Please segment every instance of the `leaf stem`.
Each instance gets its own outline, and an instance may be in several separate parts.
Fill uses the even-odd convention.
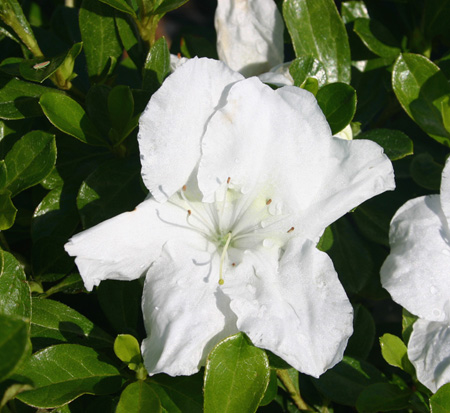
[[[285,387],[289,394],[289,395],[299,410],[304,411],[313,411],[306,403],[301,396],[300,392],[296,388],[289,375],[288,371],[284,369],[277,369],[277,376],[282,383]]]

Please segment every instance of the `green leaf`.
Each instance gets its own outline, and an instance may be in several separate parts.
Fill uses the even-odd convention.
[[[316,96],[318,103],[329,123],[333,134],[336,134],[346,127],[352,120],[356,110],[356,91],[350,86],[344,83],[332,83],[320,88]]]
[[[441,102],[441,112],[443,119],[443,123],[445,128],[449,133],[450,131],[450,96],[446,96]]]
[[[67,185],[66,186],[52,189],[44,198],[34,211],[32,225],[32,233],[33,245],[32,249],[33,267],[35,277],[44,280],[48,280],[52,276],[52,281],[66,275],[71,269],[73,265],[73,261],[64,250],[64,245],[80,223],[78,212],[76,205],[76,189]],[[45,279],[40,278],[45,273]]]
[[[444,75],[437,66],[425,57],[420,55],[406,53],[399,56],[394,66],[392,77],[392,82],[394,91],[399,101],[406,112],[428,135],[440,143],[450,147],[450,133],[445,128],[441,111],[441,103],[450,93],[450,86]]]
[[[33,298],[32,303],[31,332],[31,337],[34,348],[43,348],[52,345],[68,342],[76,344],[83,344],[98,348],[111,348],[113,344],[113,340],[111,336],[95,325],[87,318],[73,309],[59,302],[47,299],[37,298]]]
[[[354,30],[370,51],[381,57],[394,58],[398,56],[401,52],[400,48],[392,34],[385,26],[375,19],[359,18],[354,21]]]
[[[277,373],[275,369],[271,369],[270,372],[270,376],[269,383],[263,398],[260,403],[260,406],[264,406],[268,404],[273,401],[276,396],[278,392],[278,382]]]
[[[345,352],[345,354],[351,356],[363,359],[367,358],[372,348],[375,335],[375,323],[373,318],[369,311],[361,304],[356,304],[354,307],[354,322],[353,320],[354,331],[348,342]]]
[[[11,200],[11,193],[7,190],[6,193],[0,193],[0,231],[9,229],[14,223],[17,211],[17,210]]]
[[[163,0],[158,2],[160,3],[152,13],[152,14],[157,15],[163,14],[176,9],[180,7],[188,1],[189,0]]]
[[[296,56],[312,56],[321,62],[324,66],[327,73],[328,83],[339,82],[350,83],[350,50],[346,30],[333,1],[331,0],[286,0],[283,4],[283,13],[286,24],[292,40]]]
[[[408,358],[407,352],[407,348],[403,341],[398,337],[394,335],[386,333],[380,338],[380,342],[381,352],[383,357],[387,363],[391,365],[399,368],[405,371],[412,376],[416,375],[415,374],[415,370]]]
[[[52,93],[46,93],[40,97],[39,103],[44,113],[50,122],[61,131],[76,138],[85,143],[97,146],[108,146],[104,139],[101,135],[84,110],[76,101],[65,95]]]
[[[312,379],[315,386],[328,398],[338,403],[348,406],[355,406],[358,397],[365,387],[375,383],[386,382],[386,379],[382,373],[369,363],[346,356],[344,356],[343,360],[330,370],[326,371],[319,379]]]
[[[441,178],[443,166],[434,161],[433,157],[428,153],[421,153],[421,154],[414,156],[410,165],[410,172],[411,176],[416,183],[422,187],[430,190],[437,191],[440,189]]]
[[[348,217],[344,217],[331,225],[333,236],[333,244],[328,253],[332,259],[340,280],[347,292],[359,293],[368,282],[370,278],[377,275],[374,269],[374,263],[369,249],[362,238],[349,222]]]
[[[104,74],[108,74],[113,68],[115,64],[122,54],[122,48],[116,30],[114,19],[114,12],[111,8],[97,0],[83,0],[79,16],[79,23],[87,64],[89,77],[97,78]]]
[[[409,341],[410,336],[412,332],[414,322],[416,321],[418,317],[413,314],[408,312],[407,310],[403,308],[402,311],[402,337],[405,344],[407,345]]]
[[[170,377],[164,374],[159,374],[148,379],[147,382],[158,395],[162,405],[169,413],[197,413],[203,411],[203,397],[202,386],[203,382],[201,372],[192,376],[186,376]]]
[[[35,185],[44,179],[50,173],[54,166],[56,161],[56,146],[54,137],[55,136],[41,131],[33,131],[28,133],[16,142],[5,158],[6,174],[6,187],[14,196],[25,189]]]
[[[121,377],[119,371],[109,362],[107,358],[91,348],[73,344],[62,344],[47,348],[35,354],[18,370],[18,374],[28,379],[34,385],[34,390],[21,393],[17,398],[25,403],[38,408],[54,408],[65,404],[84,394],[91,394],[98,395],[116,393],[121,387]]]
[[[204,381],[204,413],[227,412],[255,412],[264,395],[270,379],[270,371],[268,358],[263,350],[253,346],[250,341],[242,332],[220,342],[211,352],[207,358]]]
[[[29,341],[29,323],[25,320],[0,313],[0,382],[12,374],[26,354],[28,353]]]
[[[368,13],[367,8],[363,1],[346,1],[341,4],[341,12],[342,18],[345,24],[350,23],[359,18],[370,18]]]
[[[377,383],[367,387],[362,391],[357,400],[356,407],[359,413],[375,413],[403,409],[409,407],[409,399],[411,395],[411,391],[407,388],[403,390],[396,385],[388,383]]]
[[[366,139],[371,140],[379,144],[384,150],[384,151],[390,160],[397,160],[413,154],[413,142],[408,136],[399,130],[383,129],[372,129],[364,133],[358,135],[356,139]]]
[[[140,168],[137,159],[129,158],[124,160],[120,159],[116,159],[106,162],[90,175],[81,185],[77,199],[77,204],[81,218],[84,227],[90,227],[96,224],[119,214],[123,212],[133,210],[145,197],[141,184]]]
[[[116,25],[122,44],[126,51],[137,67],[141,67],[143,58],[143,46],[141,38],[137,29],[136,25],[133,20],[129,15],[125,15],[121,13],[116,13],[115,20]]]
[[[138,330],[142,320],[141,302],[142,300],[142,286],[138,280],[129,282],[106,280],[101,283],[97,289],[98,299],[102,309],[109,322],[118,333],[128,333],[139,337]]]
[[[131,6],[124,0],[99,0],[106,4],[120,11],[128,14],[134,17],[137,17],[135,12]]]
[[[83,281],[78,273],[70,274],[63,279],[58,284],[54,285],[45,292],[46,296],[50,296],[51,294],[60,293],[58,292],[69,294],[76,294],[82,292],[86,292]]]
[[[130,124],[134,111],[134,101],[133,96],[129,87],[124,85],[120,85],[115,87],[109,92],[107,101],[110,120],[110,122],[117,133],[120,139],[128,132],[129,133]]]
[[[170,73],[170,53],[165,38],[162,37],[153,45],[146,59],[144,67],[142,88],[151,92],[154,93],[161,85],[166,76]]]
[[[127,386],[121,394],[120,399],[115,412],[118,413],[147,413],[151,412],[157,413],[162,412],[161,402],[152,387],[143,381],[140,380]]]
[[[30,318],[31,312],[30,290],[26,281],[26,277],[24,272],[18,261],[14,257],[13,255],[0,249],[0,313],[25,318]]]
[[[38,103],[38,101],[41,95],[48,92],[63,93],[57,90],[39,85],[27,82],[14,78],[5,78],[0,75],[0,118],[13,120],[40,116],[42,115],[42,111]]]
[[[313,57],[311,56],[304,56],[296,58],[289,67],[289,71],[294,80],[294,85],[299,87],[303,87],[308,78],[314,78],[318,80],[318,85],[321,87],[325,85],[327,81],[327,77],[325,69],[322,63]]]
[[[438,390],[430,399],[430,403],[431,413],[448,413],[450,404],[450,383],[447,383],[438,389]]]
[[[114,344],[114,351],[117,357],[122,361],[127,364],[130,369],[135,370],[142,362],[142,358],[139,344],[137,340],[134,336],[127,334],[121,334],[116,337]]]

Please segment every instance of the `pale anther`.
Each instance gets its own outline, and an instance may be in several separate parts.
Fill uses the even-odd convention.
[[[272,199],[268,199],[266,202],[266,205],[270,205],[272,201]]]
[[[292,227],[286,232],[289,233],[291,232],[296,228]]]

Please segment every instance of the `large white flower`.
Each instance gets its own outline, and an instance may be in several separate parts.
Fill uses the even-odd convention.
[[[388,290],[394,300],[412,313],[420,317],[413,327],[413,331],[408,344],[408,356],[416,369],[418,379],[434,392],[444,384],[450,382],[450,232],[449,228],[450,216],[450,161],[447,162],[442,175],[441,194],[420,197],[406,202],[397,212],[392,219],[390,231],[391,252],[381,269],[381,278],[383,286]]]
[[[245,332],[255,345],[272,351],[300,371],[317,377],[340,360],[352,329],[352,309],[329,257],[314,246],[327,226],[363,201],[394,186],[392,165],[378,145],[367,140],[349,141],[333,138],[328,125],[313,95],[297,87],[284,87],[274,91],[256,78],[245,79],[221,62],[207,59],[191,59],[176,70],[153,96],[140,120],[139,140],[143,180],[152,195],[131,212],[124,213],[73,237],[65,248],[74,257],[88,290],[105,279],[133,280],[146,273],[143,297],[143,314],[148,335],[142,346],[145,363],[150,374],[164,372],[173,375],[187,375],[197,371],[214,345],[224,338],[239,331]]]

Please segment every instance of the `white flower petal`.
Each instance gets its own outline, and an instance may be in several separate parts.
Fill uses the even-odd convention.
[[[334,135],[334,137],[346,140],[352,140],[353,138],[353,132],[350,124],[343,129],[339,132]]]
[[[446,164],[442,173],[440,193],[441,205],[443,211],[446,217],[448,225],[450,222],[450,157],[446,163]]]
[[[415,366],[418,380],[433,392],[436,392],[438,388],[445,384],[450,382],[450,326],[446,323],[432,322],[419,318],[415,323],[413,327],[413,331],[410,337],[408,345],[408,356],[413,365]]]
[[[323,158],[320,164],[323,177],[321,184],[316,193],[309,199],[310,205],[302,212],[302,221],[299,225],[299,231],[303,233],[308,237],[316,241],[318,235],[321,235],[321,231],[353,208],[365,201],[387,190],[395,189],[394,173],[392,164],[379,145],[371,141],[365,140],[355,140],[349,141],[337,138],[332,138],[329,150],[329,156]]]
[[[232,71],[224,63],[208,59],[200,59],[194,58],[183,64],[171,75],[166,79],[161,87],[152,97],[140,119],[138,139],[141,156],[143,182],[158,201],[164,201],[184,185],[198,162],[200,155],[200,143],[208,120],[227,91],[227,86],[243,78],[240,74]]]
[[[219,0],[215,16],[215,24],[217,35],[217,48],[219,57],[233,69],[240,72],[246,76],[258,75],[283,62],[284,58],[284,52],[283,35],[284,27],[282,18],[273,0]]]
[[[66,251],[72,256],[76,256],[75,261],[86,287],[89,291],[104,279],[131,280],[138,278],[146,272],[151,263],[159,257],[163,244],[169,239],[188,238],[194,243],[199,238],[198,234],[184,227],[185,223],[186,211],[169,203],[161,204],[152,199],[147,199],[130,212],[126,212],[97,225],[72,237],[65,246]]]
[[[293,61],[281,64],[274,67],[268,72],[262,74],[257,77],[263,82],[271,84],[279,87],[284,86],[290,86],[294,84],[294,81],[289,71],[289,68],[292,62]]]
[[[225,274],[224,292],[231,297],[231,308],[238,318],[237,327],[247,334],[255,345],[269,350],[278,355],[296,369],[304,373],[317,377],[341,360],[349,337],[352,333],[352,308],[334,270],[331,259],[324,253],[317,250],[309,239],[304,242],[296,239],[290,242],[281,260],[278,274],[271,266],[256,264],[255,269],[251,268],[250,259],[236,268],[236,272]]]
[[[143,342],[142,349],[145,365],[149,374],[166,373],[173,376],[194,374],[204,364],[208,354],[220,340],[237,332],[235,315],[229,310],[229,300],[220,289],[218,283],[218,255],[190,248],[184,243],[171,241],[166,244],[160,257],[147,272],[143,295],[143,310],[145,326],[149,335]]]
[[[297,210],[305,205],[321,184],[323,166],[326,162],[331,136],[330,129],[313,95],[307,91],[294,87],[284,87],[275,91],[255,78],[250,78],[236,84],[231,88],[225,105],[214,114],[210,121],[202,143],[202,156],[198,173],[199,187],[209,201],[221,182],[225,182],[229,176],[234,184],[243,187],[246,192],[260,183],[266,186],[274,203],[283,200],[291,203],[292,210]]]
[[[381,280],[384,288],[388,290],[394,300],[414,314],[431,321],[445,321],[450,322],[450,295],[449,284],[450,250],[449,242],[450,236],[447,222],[441,208],[439,195],[431,195],[410,200],[399,209],[391,222],[390,235],[391,252],[381,268]]]

